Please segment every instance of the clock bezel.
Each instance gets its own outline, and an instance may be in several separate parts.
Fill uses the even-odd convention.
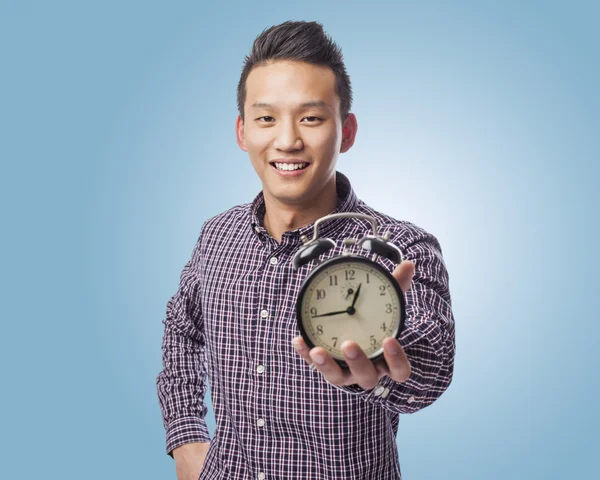
[[[404,295],[397,281],[385,267],[370,259],[362,256],[351,254],[336,256],[324,261],[315,267],[307,276],[304,281],[297,298],[296,305],[296,316],[297,324],[302,336],[310,349],[316,346],[311,340],[304,326],[302,311],[302,302],[308,288],[314,278],[326,269],[340,263],[364,263],[377,270],[385,276],[386,276],[394,288],[399,300],[399,313],[400,317],[398,329],[393,335],[394,338],[398,339],[404,328],[406,317],[406,303]],[[383,347],[381,347],[369,358],[373,362],[383,358]],[[344,360],[331,355],[334,360],[343,368],[348,368],[348,364]]]

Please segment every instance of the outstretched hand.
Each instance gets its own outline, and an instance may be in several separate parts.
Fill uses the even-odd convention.
[[[355,341],[346,341],[340,346],[349,369],[343,369],[339,366],[324,348],[320,347],[309,348],[301,336],[293,339],[292,343],[298,353],[309,365],[314,364],[318,371],[322,374],[326,381],[333,385],[342,386],[357,384],[365,390],[372,389],[378,383],[379,379],[386,375],[397,382],[405,382],[410,376],[411,369],[410,363],[401,345],[396,339],[389,337],[383,340],[384,358],[373,363]],[[414,262],[404,260],[400,263],[392,273],[404,293],[408,292],[415,270]]]

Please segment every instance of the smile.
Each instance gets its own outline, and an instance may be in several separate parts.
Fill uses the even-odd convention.
[[[301,170],[307,167],[309,163],[274,163],[270,164],[273,165],[277,170],[282,171],[288,171]]]

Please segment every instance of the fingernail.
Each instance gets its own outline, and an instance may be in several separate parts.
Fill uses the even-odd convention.
[[[351,359],[355,359],[358,358],[359,354],[358,348],[352,347],[350,348],[349,348],[344,351],[347,357]]]
[[[396,356],[400,354],[400,347],[397,341],[396,340],[387,342],[387,350],[389,354]]]
[[[323,365],[325,362],[325,356],[321,354],[315,354],[311,356],[311,357],[316,364]]]
[[[299,348],[301,346],[301,342],[299,338],[297,337],[296,337],[292,339],[292,343],[295,348]]]

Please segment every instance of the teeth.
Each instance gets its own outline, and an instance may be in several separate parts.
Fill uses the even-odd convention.
[[[290,171],[304,168],[308,165],[305,163],[290,164],[284,163],[275,163],[276,168],[279,170]]]

